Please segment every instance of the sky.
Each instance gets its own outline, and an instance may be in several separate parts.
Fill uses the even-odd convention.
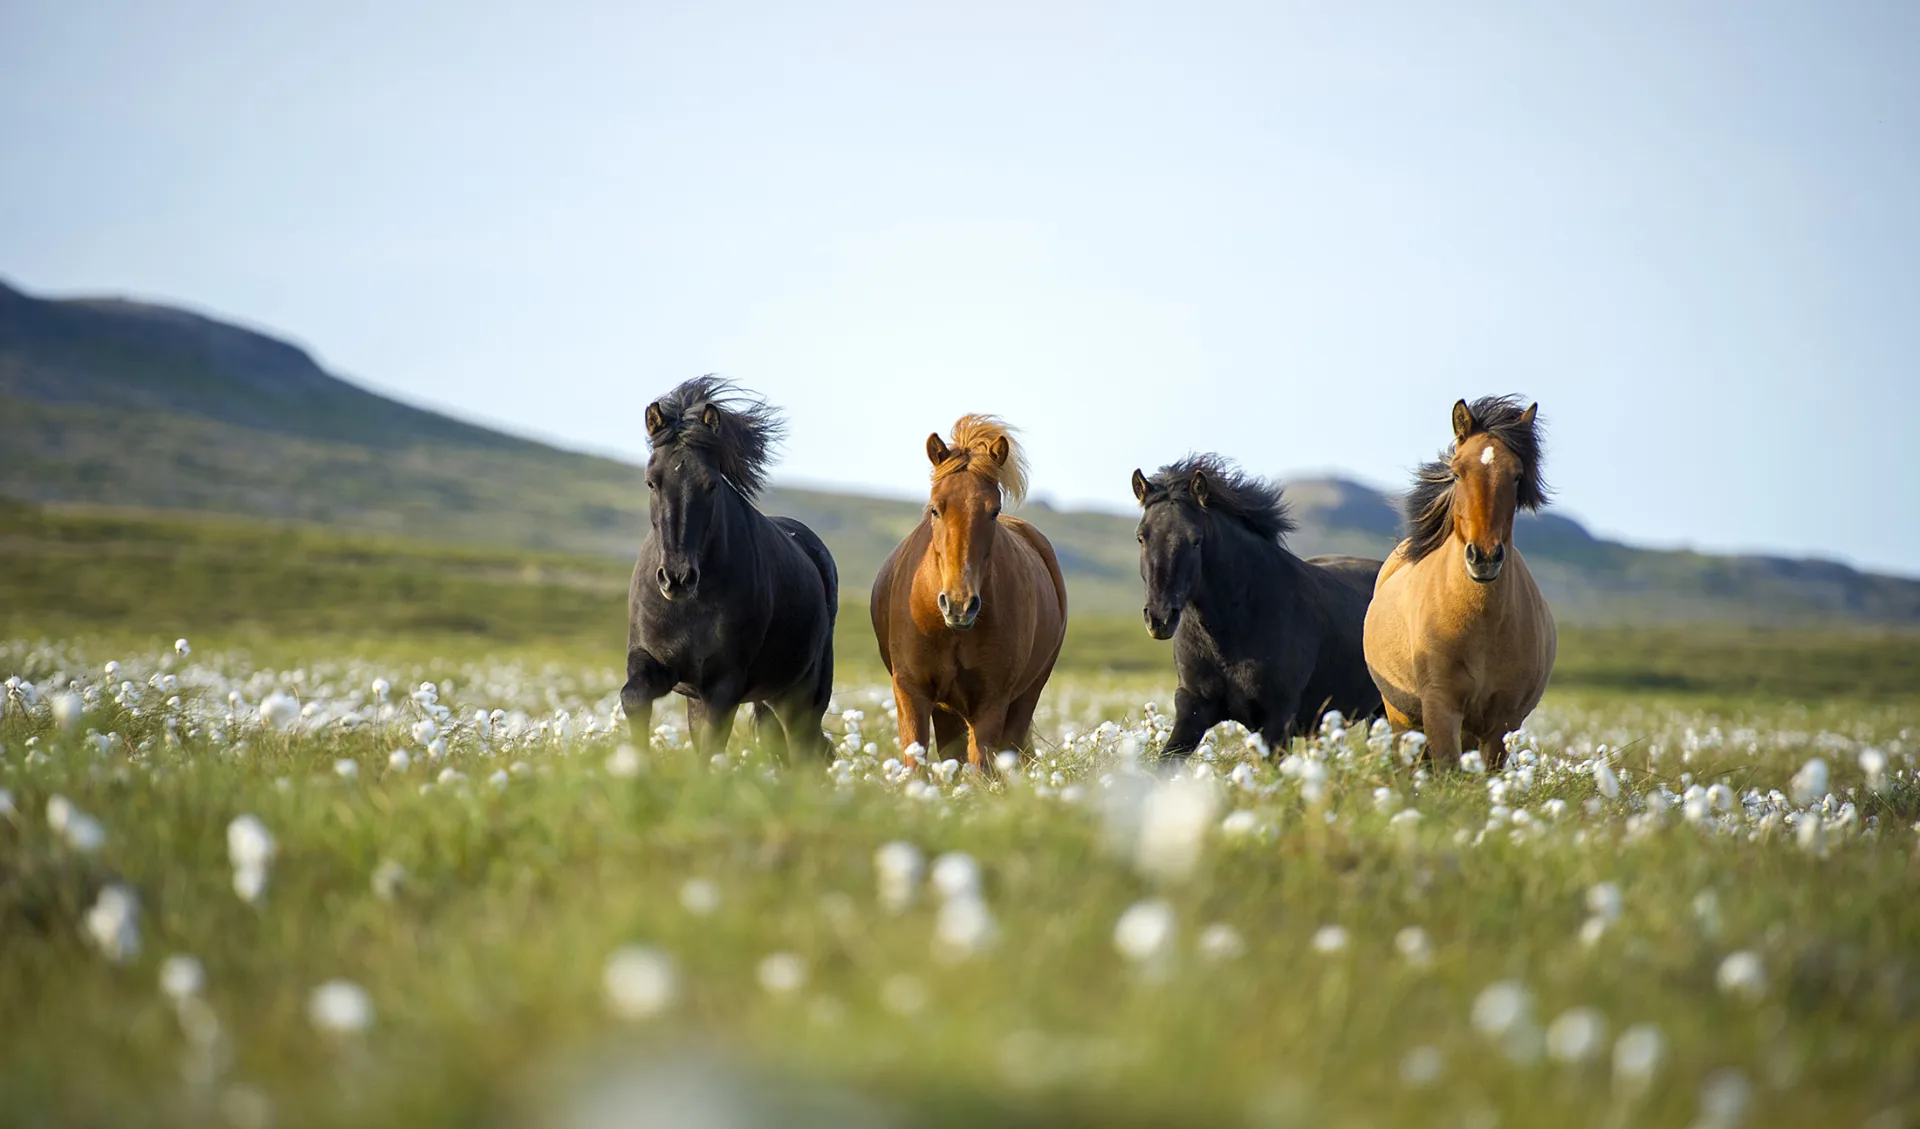
[[[1129,507],[1129,472],[1211,449],[1264,474],[1337,473],[1396,490],[1446,443],[1455,399],[1507,391],[1538,400],[1549,430],[1547,474],[1564,512],[1638,544],[1810,555],[1920,576],[1920,4],[1897,2],[1320,3],[606,4],[173,3],[11,0],[0,6],[0,276],[35,293],[117,293],[184,305],[298,340],[334,372],[410,401],[575,448],[641,458],[645,404],[687,376],[721,372],[788,409],[792,432],[776,480],[914,497],[926,489],[924,437],[969,410],[998,413],[1024,431],[1036,494],[1062,506]]]

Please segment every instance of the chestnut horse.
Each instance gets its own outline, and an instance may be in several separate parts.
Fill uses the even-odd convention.
[[[1516,509],[1537,510],[1547,498],[1535,404],[1522,410],[1516,397],[1487,397],[1452,407],[1453,447],[1420,469],[1404,507],[1408,534],[1382,567],[1365,620],[1365,658],[1395,729],[1422,729],[1432,761],[1444,768],[1458,763],[1463,747],[1477,746],[1491,769],[1505,762],[1504,735],[1518,728],[1543,695],[1554,663],[1557,641],[1552,613],[1512,539]]]
[[[1018,505],[1025,495],[1026,463],[1008,428],[994,416],[966,415],[955,423],[950,443],[930,434],[925,449],[933,468],[929,504],[921,520],[883,563],[872,586],[870,611],[881,657],[891,675],[898,711],[899,741],[911,765],[913,747],[947,750],[965,737],[968,763],[984,770],[1003,749],[1028,750],[1034,709],[1061,650],[1066,619],[1066,588],[1049,540],[1026,521],[1002,513],[1003,503]]]

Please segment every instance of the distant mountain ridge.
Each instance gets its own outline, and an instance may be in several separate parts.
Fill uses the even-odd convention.
[[[0,282],[0,495],[41,503],[193,510],[533,548],[631,556],[646,528],[639,469],[617,460],[565,451],[394,401],[325,372],[304,349],[283,340],[188,311],[123,299],[34,297]],[[1920,581],[1873,575],[1833,562],[1643,550],[1596,538],[1577,522],[1552,512],[1523,518],[1515,537],[1561,618],[1576,621],[1852,622],[1920,626]],[[1026,512],[1056,544],[1077,610],[1136,614],[1141,600],[1132,519],[1124,515],[1059,511],[1033,503]],[[920,517],[916,502],[776,486],[764,508],[808,521],[836,552],[849,594],[863,588],[888,550]],[[1330,477],[1289,483],[1286,493],[1302,526],[1289,543],[1301,555],[1335,552],[1384,557],[1398,538],[1397,501],[1358,483]]]

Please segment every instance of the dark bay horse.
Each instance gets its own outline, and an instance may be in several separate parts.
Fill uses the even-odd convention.
[[[1185,757],[1216,723],[1236,720],[1261,736],[1277,756],[1295,735],[1310,732],[1328,708],[1355,719],[1377,712],[1381,702],[1362,655],[1362,629],[1380,561],[1340,556],[1299,559],[1284,547],[1284,537],[1294,526],[1278,487],[1241,472],[1217,455],[1193,455],[1148,477],[1136,468],[1131,485],[1143,512],[1137,534],[1147,595],[1146,625],[1154,639],[1174,639],[1177,682],[1175,723],[1163,754]]]
[[[639,553],[630,588],[627,675],[620,697],[636,741],[650,739],[653,701],[672,690],[687,696],[689,727],[697,751],[724,751],[740,704],[752,701],[757,732],[777,756],[788,746],[824,753],[828,747],[821,723],[833,686],[833,629],[838,607],[838,569],[824,544],[802,522],[762,515],[754,504],[783,425],[776,410],[720,379],[703,377],[685,382],[646,408],[646,425],[652,452],[646,467],[651,530]]]
[[[1064,640],[1067,591],[1049,540],[1025,521],[1002,513],[1003,504],[1018,504],[1025,496],[1026,463],[1008,428],[993,416],[967,415],[955,423],[950,444],[935,433],[926,440],[933,482],[924,517],[882,564],[872,588],[870,610],[882,660],[892,676],[901,748],[949,749],[965,738],[967,761],[976,768],[989,768],[999,751],[1030,748],[1032,717]]]
[[[1523,410],[1517,397],[1483,397],[1470,406],[1462,399],[1452,408],[1453,445],[1440,458],[1421,467],[1404,507],[1408,533],[1381,570],[1365,627],[1365,655],[1391,723],[1398,729],[1423,730],[1428,754],[1440,768],[1456,765],[1464,747],[1478,747],[1490,769],[1506,761],[1505,735],[1519,728],[1544,693],[1556,657],[1557,635],[1552,613],[1512,539],[1516,509],[1536,510],[1547,501],[1536,403]]]

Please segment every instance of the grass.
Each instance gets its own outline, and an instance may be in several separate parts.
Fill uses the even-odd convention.
[[[1916,1099],[1912,1064],[1920,1059],[1920,917],[1909,906],[1920,789],[1911,775],[1911,707],[1750,708],[1742,716],[1631,705],[1550,707],[1536,718],[1534,784],[1511,801],[1537,821],[1516,841],[1478,776],[1425,782],[1354,736],[1296,750],[1329,774],[1320,797],[1222,731],[1212,751],[1219,772],[1247,763],[1251,787],[1222,787],[1192,871],[1159,879],[1138,866],[1127,801],[1169,787],[1130,775],[1119,747],[1129,731],[1151,740],[1138,682],[1066,677],[1041,721],[1054,745],[1034,777],[1010,786],[914,793],[882,777],[889,736],[878,687],[847,685],[839,705],[864,708],[882,754],[780,770],[743,751],[716,770],[664,737],[630,779],[608,771],[610,709],[604,674],[467,655],[413,666],[313,654],[301,670],[264,670],[237,656],[118,653],[121,703],[95,650],[11,645],[0,663],[50,689],[75,674],[97,697],[69,731],[17,701],[0,724],[0,780],[16,810],[1,822],[0,1107],[46,1124],[199,1124],[263,1098],[291,1124],[571,1124],[593,1086],[620,1086],[628,1103],[734,1100],[860,1108],[895,1124],[1452,1124],[1498,1110],[1505,1125],[1686,1123],[1704,1079],[1732,1067],[1758,1094],[1751,1124],[1853,1124]],[[1513,1062],[1470,1022],[1481,989],[1510,978],[1527,986],[1537,1031],[1571,1007],[1596,1007],[1615,1036],[1630,1024],[1656,1024],[1668,1049],[1646,1095],[1617,1085],[1606,1060]],[[1821,853],[1799,848],[1793,830],[1733,815],[1639,827],[1631,797],[1663,780],[1780,788],[1817,751],[1875,833],[1836,826]],[[934,957],[940,900],[929,888],[900,915],[876,905],[874,850],[892,839],[977,858],[998,944],[950,963]],[[377,674],[402,686],[435,677],[456,719],[488,705],[528,715],[522,736],[488,741],[458,729],[444,763],[430,763],[407,727],[422,711],[404,698],[384,718],[366,688]],[[662,1016],[631,1024],[610,1016],[600,978],[609,955],[631,943],[658,947],[679,965],[679,1001]],[[221,1037],[203,1063],[155,983],[160,958],[178,951],[201,959]],[[119,965],[84,941],[80,923],[107,881],[139,891],[143,946]],[[1114,952],[1114,925],[1129,906],[1158,898],[1170,905],[1179,941],[1157,979]],[[257,815],[279,840],[265,899],[250,906],[233,892],[224,829],[241,812]],[[366,989],[377,1019],[362,1036],[327,1036],[305,1015],[312,988],[340,976]],[[106,844],[90,854],[63,843],[42,815],[56,794],[101,821]],[[1714,986],[1720,960],[1745,948],[1767,969],[1759,999],[1730,998]],[[319,712],[285,733],[260,724],[248,707],[282,685]],[[1578,939],[1592,885],[1616,882],[1625,909],[1591,948]],[[1621,747],[1627,799],[1605,799],[1584,767],[1601,741]],[[757,965],[775,951],[798,955],[806,985],[784,996],[760,987]],[[1870,797],[1852,754],[1869,744],[1892,754],[1898,780]],[[1441,1052],[1443,1075],[1425,1089],[1401,1082],[1402,1060],[1422,1045]],[[1212,922],[1236,929],[1246,953],[1209,963],[1196,938]],[[720,909],[705,917],[680,906],[688,878],[714,882]],[[1394,947],[1407,925],[1432,938],[1432,965],[1411,966]],[[377,896],[369,879],[386,859],[408,874],[392,901]],[[1423,814],[1409,833],[1373,797],[1381,787]],[[148,679],[170,675],[194,690],[169,708]],[[572,715],[566,738],[536,728],[557,704]],[[1347,930],[1346,947],[1323,953],[1316,940],[1327,924]],[[1250,812],[1245,835],[1214,830],[1227,810]],[[389,768],[392,748],[414,748],[414,767]],[[1703,891],[1717,897],[1716,922],[1695,913]]]
[[[8,692],[0,740],[0,1124],[52,1125],[601,1125],[706,1111],[737,1123],[847,1125],[1610,1126],[1701,1123],[1702,1092],[1749,1094],[1742,1125],[1892,1126],[1920,1119],[1920,917],[1911,898],[1920,812],[1913,637],[1843,632],[1565,630],[1556,681],[1510,774],[1424,779],[1359,732],[1299,744],[1287,763],[1259,762],[1231,726],[1207,745],[1210,785],[1174,785],[1142,773],[1128,755],[1163,732],[1143,703],[1170,701],[1170,654],[1127,619],[1078,616],[1039,720],[1042,758],[1012,782],[891,776],[892,729],[860,606],[843,613],[835,765],[773,766],[741,747],[721,766],[693,757],[669,728],[622,774],[615,709],[626,568],[588,558],[471,550],[222,522],[0,513],[0,673],[34,683]],[[893,839],[976,859],[994,944],[942,948],[943,899],[929,884],[898,914],[877,900],[875,851]],[[611,956],[634,944],[671,956],[676,999],[649,1019],[616,1016],[602,980]],[[225,829],[243,812],[260,818],[279,847],[258,905],[236,895]],[[109,883],[138,893],[140,951],[115,963],[83,925]],[[307,1013],[314,988],[338,977],[365,989],[375,1020],[359,1035],[319,1031]],[[1164,902],[1174,927],[1166,950],[1138,964],[1115,949],[1116,925],[1132,907]],[[1644,1088],[1613,1069],[1614,1041],[1642,1023],[1658,1029],[1665,1049]],[[1529,1014],[1491,1037],[1472,1020],[1482,991],[1509,979],[1523,985]],[[207,971],[200,1003],[176,1006],[157,988],[161,960],[191,953]],[[1814,756],[1830,766],[1828,807],[1771,801]],[[105,841],[89,851],[48,823],[56,795],[100,823]],[[403,695],[424,680],[438,685],[443,759],[412,729],[427,709]],[[761,985],[760,964],[776,952],[798,957],[805,984],[781,994]],[[1598,1011],[1606,1037],[1572,1049],[1555,1020],[1576,1007]],[[1720,988],[1722,962],[1745,950],[1763,970],[1751,995]],[[281,729],[260,710],[279,691],[313,711]],[[1209,960],[1200,937],[1228,925],[1245,951]],[[1424,929],[1432,961],[1409,962],[1396,943],[1405,927]],[[711,915],[682,905],[690,878],[719,892]],[[407,876],[389,899],[372,880],[390,862]],[[1713,809],[1702,789],[1718,783],[1749,801]],[[1421,1086],[1407,1080],[1428,1048],[1439,1074]],[[1616,797],[1599,791],[1598,761],[1624,782]],[[1888,765],[1876,789],[1861,762],[1877,753]],[[52,703],[80,695],[63,726]]]

